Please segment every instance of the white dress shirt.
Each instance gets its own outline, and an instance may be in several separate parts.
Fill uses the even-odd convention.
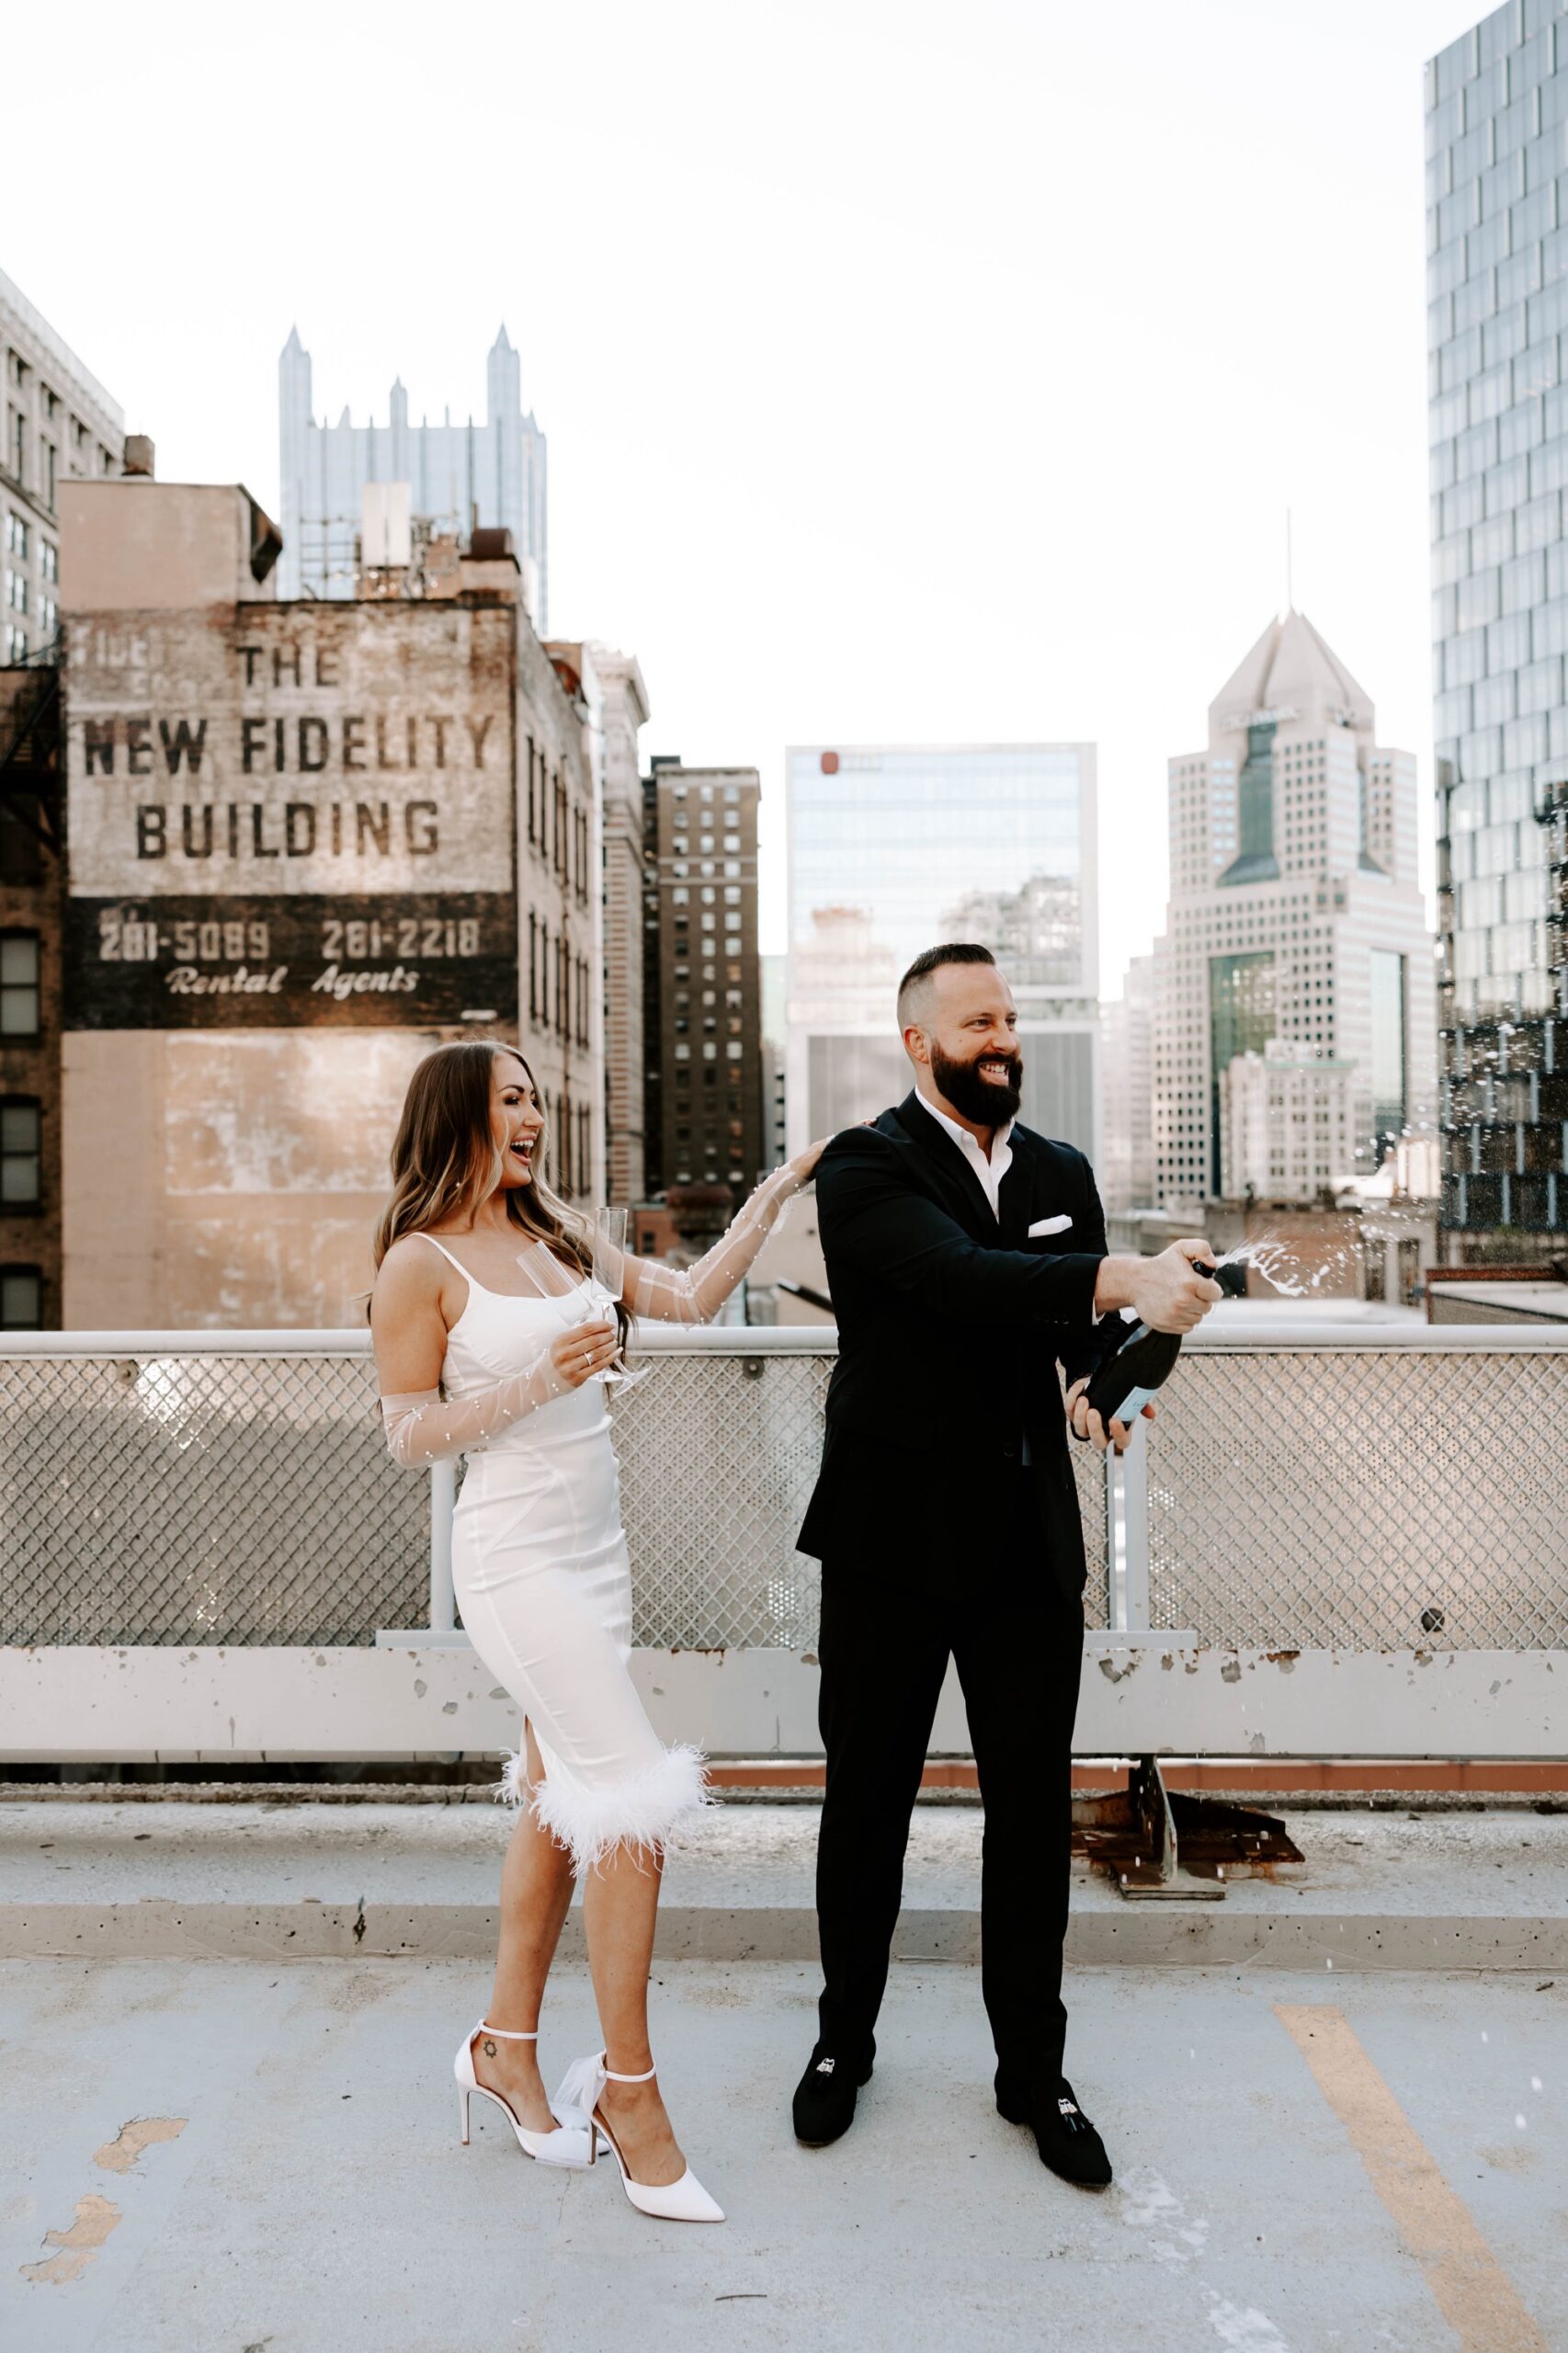
[[[943,1112],[916,1089],[917,1099],[959,1147],[979,1180],[993,1212],[999,1224],[999,1188],[1013,1160],[1009,1140],[1015,1121],[1011,1119],[994,1131],[990,1158],[985,1155],[972,1132]],[[1020,1461],[1028,1468],[1031,1459],[1027,1436],[1021,1441]]]
[[[979,1180],[994,1215],[999,1222],[999,1188],[1013,1161],[1009,1140],[1015,1121],[1011,1119],[994,1131],[991,1154],[988,1160],[972,1131],[950,1118],[916,1089],[917,1099],[958,1146]]]

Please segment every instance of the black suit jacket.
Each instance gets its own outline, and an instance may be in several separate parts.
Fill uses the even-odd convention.
[[[963,1154],[913,1093],[895,1110],[831,1139],[816,1169],[818,1222],[840,1342],[830,1386],[822,1471],[797,1543],[805,1553],[871,1573],[958,1578],[974,1572],[1009,1529],[1025,1441],[1046,1553],[1062,1587],[1076,1595],[1085,1580],[1081,1530],[1056,1363],[1072,1381],[1090,1371],[1119,1330],[1114,1318],[1096,1323],[1093,1302],[1097,1268],[1106,1250],[1105,1220],[1089,1163],[1081,1152],[1015,1124],[997,1219]],[[1029,1239],[1029,1225],[1065,1214],[1073,1223],[1060,1233]]]

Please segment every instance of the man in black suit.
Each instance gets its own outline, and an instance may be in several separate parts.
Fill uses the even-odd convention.
[[[997,2053],[996,2100],[1003,2116],[1032,2126],[1045,2164],[1086,2186],[1110,2180],[1105,2148],[1064,2080],[1061,1959],[1068,1910],[1071,1737],[1082,1664],[1084,1551],[1056,1363],[1062,1365],[1075,1436],[1123,1446],[1129,1432],[1089,1415],[1081,1392],[1128,1306],[1161,1331],[1187,1332],[1221,1294],[1192,1267],[1213,1257],[1205,1241],[1181,1242],[1154,1258],[1108,1256],[1103,1212],[1085,1156],[1017,1124],[1022,1069],[1012,995],[988,949],[960,943],[927,950],[901,983],[897,1013],[916,1085],[899,1108],[831,1139],[815,1172],[819,1229],[839,1332],[821,1472],[798,1545],[823,1563],[820,1720],[827,1763],[816,1879],[824,1986],[819,2039],[794,2097],[797,2136],[820,2146],[846,2131],[871,2067],[910,1820],[949,1654],[957,1663],[985,1812],[982,1896],[983,1993]]]

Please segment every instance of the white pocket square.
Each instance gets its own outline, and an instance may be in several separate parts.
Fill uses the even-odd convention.
[[[1055,1234],[1069,1230],[1074,1222],[1068,1214],[1060,1214],[1033,1222],[1028,1229],[1028,1238],[1038,1238]]]

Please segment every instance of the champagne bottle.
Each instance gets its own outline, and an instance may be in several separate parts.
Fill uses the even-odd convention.
[[[1142,1320],[1128,1325],[1125,1336],[1096,1370],[1088,1384],[1085,1400],[1091,1411],[1098,1413],[1108,1432],[1113,1416],[1129,1426],[1165,1381],[1176,1362],[1181,1345],[1181,1336],[1156,1331]],[[1195,1270],[1213,1279],[1228,1297],[1245,1296],[1246,1268],[1242,1262],[1216,1266],[1195,1265]]]

